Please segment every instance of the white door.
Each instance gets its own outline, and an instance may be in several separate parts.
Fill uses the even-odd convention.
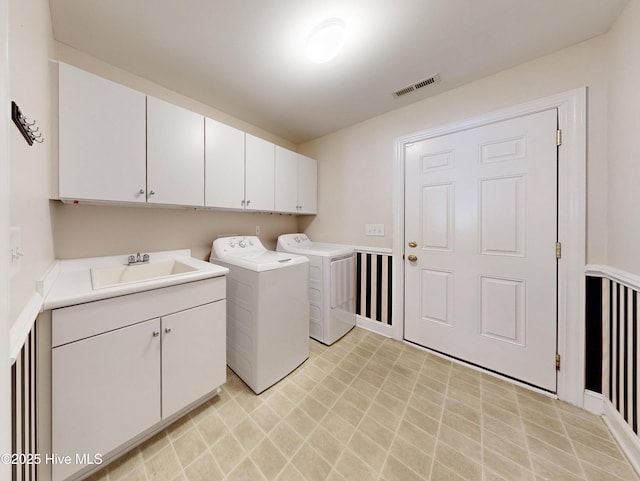
[[[410,341],[550,391],[556,391],[555,355],[557,319],[556,315],[557,165],[557,110],[546,111],[417,142],[406,147],[405,241],[405,338]]]
[[[197,206],[204,206],[204,117],[198,114],[155,98],[147,97],[147,203],[159,204]]]

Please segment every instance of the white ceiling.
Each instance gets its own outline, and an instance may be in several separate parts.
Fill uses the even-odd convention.
[[[296,143],[300,143],[469,82],[606,32],[629,0],[153,0],[50,0],[55,39],[100,59],[204,103]],[[303,56],[308,33],[324,19],[341,16],[350,28],[350,36],[337,58],[325,64],[312,64]],[[398,99],[392,92],[439,72],[442,81]]]

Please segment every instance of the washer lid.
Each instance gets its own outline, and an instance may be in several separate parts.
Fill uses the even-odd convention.
[[[305,263],[308,259],[299,255],[287,254],[280,252],[270,251],[265,248],[256,236],[236,236],[216,239],[213,243],[210,261],[216,263],[224,263],[260,272]]]
[[[348,245],[328,243],[320,243],[311,241],[305,234],[286,234],[279,236],[276,250],[283,252],[289,252],[301,255],[309,255],[331,257],[342,256],[355,253],[354,247]]]

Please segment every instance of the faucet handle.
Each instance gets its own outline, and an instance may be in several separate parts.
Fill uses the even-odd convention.
[[[145,262],[149,262],[150,258],[149,254],[144,254],[143,257],[142,261]]]
[[[135,256],[133,255],[129,255],[128,258],[128,263],[131,264],[135,262]]]

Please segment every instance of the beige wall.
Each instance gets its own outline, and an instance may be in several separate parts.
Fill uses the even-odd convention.
[[[640,2],[631,1],[619,18],[611,31],[611,48],[609,110],[609,157],[609,174],[608,230],[609,234],[608,257],[609,265],[640,276],[640,98],[639,90],[640,82]]]
[[[10,67],[9,88],[10,98],[18,104],[26,117],[36,121],[46,141],[42,144],[28,145],[15,126],[11,124],[9,132],[10,176],[10,225],[20,227],[23,254],[21,272],[11,279],[10,292],[10,319],[14,322],[35,291],[36,282],[49,267],[54,260],[48,193],[51,159],[51,103],[48,61],[53,51],[53,40],[48,0],[9,0],[9,63]]]
[[[256,226],[260,226],[260,237],[267,248],[274,249],[279,234],[297,231],[297,220],[296,216],[261,213],[237,213],[202,210],[143,207],[121,207],[63,204],[57,201],[52,201],[54,241],[56,257],[60,259],[179,249],[191,249],[193,257],[208,260],[213,240],[219,236],[232,234],[245,235],[255,235]]]
[[[606,256],[606,206],[607,90],[608,36],[602,36],[425,100],[380,116],[299,146],[301,152],[319,159],[319,214],[315,219],[300,223],[311,237],[318,240],[342,242],[379,247],[392,247],[392,166],[394,158],[393,144],[395,138],[454,122],[476,117],[496,110],[588,85],[588,262],[603,263]],[[365,223],[385,223],[386,237],[368,237],[364,235]]]

